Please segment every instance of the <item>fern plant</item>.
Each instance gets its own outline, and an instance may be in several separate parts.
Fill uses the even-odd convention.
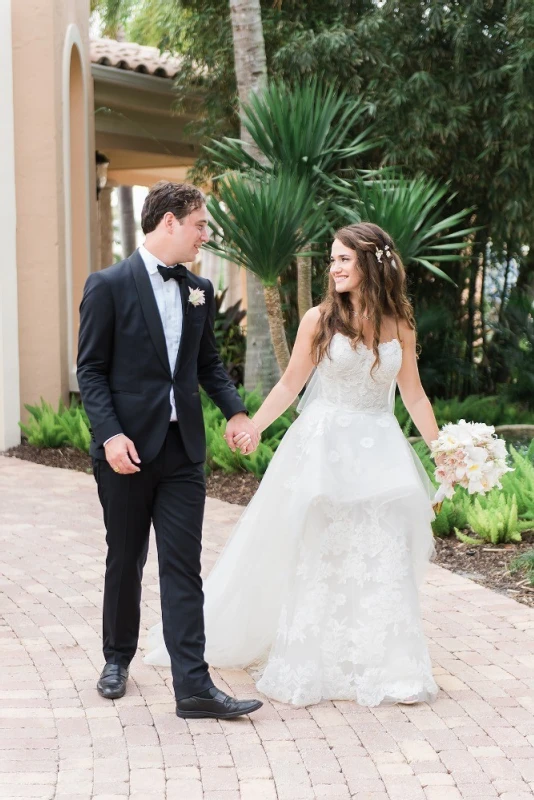
[[[470,499],[465,490],[457,490],[453,499],[445,499],[440,510],[432,524],[434,534],[438,536],[447,536],[457,529],[461,529],[466,527],[468,523],[467,515],[470,505]]]
[[[486,495],[470,496],[464,488],[457,486],[452,499],[445,499],[438,514],[432,524],[434,535],[443,537],[455,532],[458,539],[468,544],[478,544],[488,541],[493,543],[521,541],[521,532],[534,527],[534,466],[527,455],[523,455],[510,445],[514,471],[506,474],[502,479],[502,490],[496,489]],[[435,486],[434,473],[435,466],[425,442],[417,442],[413,446],[431,481]],[[478,538],[474,538],[461,531],[469,527]]]
[[[65,445],[67,438],[65,431],[59,420],[59,412],[64,404],[60,403],[58,412],[54,411],[53,407],[49,404],[41,397],[41,406],[25,404],[26,409],[30,414],[30,418],[27,424],[19,423],[21,429],[25,435],[30,445],[41,448],[57,448]]]
[[[503,494],[510,498],[515,498],[517,505],[519,518],[531,521],[531,527],[534,527],[534,465],[530,459],[527,451],[527,455],[522,455],[513,446],[509,446],[510,454],[512,458],[513,472],[506,473],[501,480]],[[532,443],[529,450],[533,450]]]
[[[87,453],[89,452],[91,437],[90,431],[80,408],[76,413],[65,413],[59,417],[59,423],[65,433],[66,441],[73,447]]]
[[[521,530],[526,530],[529,526],[528,522],[521,522],[518,518],[518,508],[515,496],[509,497],[501,492],[492,492],[485,496],[484,507],[477,496],[467,512],[467,522],[472,531],[482,540],[494,544],[508,543],[512,542],[517,543],[521,541]],[[462,536],[457,530],[457,535],[462,541]],[[469,544],[476,540],[470,539]]]
[[[206,434],[207,455],[206,460],[206,470],[208,474],[215,469],[220,469],[229,474],[248,471],[255,475],[259,480],[263,477],[278,446],[295,417],[295,412],[290,409],[266,428],[262,435],[262,440],[253,454],[244,456],[238,451],[233,453],[229,448],[223,438],[226,422],[222,413],[205,392],[201,391],[201,396]],[[239,393],[250,416],[254,415],[262,403],[262,398],[259,392],[248,392],[240,386]]]

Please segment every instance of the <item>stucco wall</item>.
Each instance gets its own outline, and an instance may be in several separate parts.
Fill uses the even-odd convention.
[[[89,0],[25,0],[12,6],[17,234],[17,254],[21,404],[38,401],[40,396],[55,404],[60,396],[67,400],[71,367],[68,355],[69,329],[73,330],[79,297],[72,297],[69,326],[69,287],[74,287],[79,296],[83,282],[80,276],[69,276],[66,243],[69,226],[73,225],[65,205],[65,160],[64,111],[65,105],[64,51],[67,31],[73,32],[83,48],[82,59],[86,67],[87,92],[83,102],[86,108],[87,150],[90,166],[82,161],[78,166],[85,178],[73,182],[77,193],[70,199],[75,218],[74,228],[80,225],[77,213],[89,214],[87,226],[89,231],[94,231],[94,203],[85,199],[94,197],[92,97],[88,55]],[[88,274],[91,268],[91,248],[86,245],[87,252],[75,259],[77,268]],[[88,189],[85,174],[91,183]]]

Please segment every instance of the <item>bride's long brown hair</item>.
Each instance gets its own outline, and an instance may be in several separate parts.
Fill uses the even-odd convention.
[[[380,363],[379,347],[383,316],[395,317],[398,337],[401,342],[398,325],[399,320],[405,320],[412,329],[416,329],[412,306],[407,296],[405,270],[392,238],[378,226],[372,223],[364,222],[340,228],[334,236],[346,247],[356,252],[357,259],[356,266],[362,276],[357,290],[359,295],[359,308],[366,309],[373,331],[373,350],[375,357],[372,367],[373,371]],[[329,275],[328,291],[320,306],[320,316],[318,330],[314,338],[312,348],[316,365],[329,353],[332,338],[337,333],[341,333],[349,339],[353,349],[363,340],[363,334],[354,314],[349,291],[337,293],[332,275]]]

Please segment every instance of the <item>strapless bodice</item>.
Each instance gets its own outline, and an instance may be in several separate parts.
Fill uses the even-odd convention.
[[[320,380],[320,390],[319,397],[324,401],[343,409],[367,412],[371,411],[382,412],[391,410],[391,390],[402,363],[402,348],[397,338],[379,344],[380,364],[370,373],[375,359],[374,352],[360,342],[354,350],[346,336],[336,333],[331,341],[330,354],[324,357],[317,367]]]

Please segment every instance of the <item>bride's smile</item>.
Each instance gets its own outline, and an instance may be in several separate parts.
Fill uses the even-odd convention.
[[[330,262],[330,272],[337,292],[348,292],[356,290],[361,280],[361,274],[357,266],[357,257],[355,251],[347,247],[339,240],[335,239],[332,246]]]

